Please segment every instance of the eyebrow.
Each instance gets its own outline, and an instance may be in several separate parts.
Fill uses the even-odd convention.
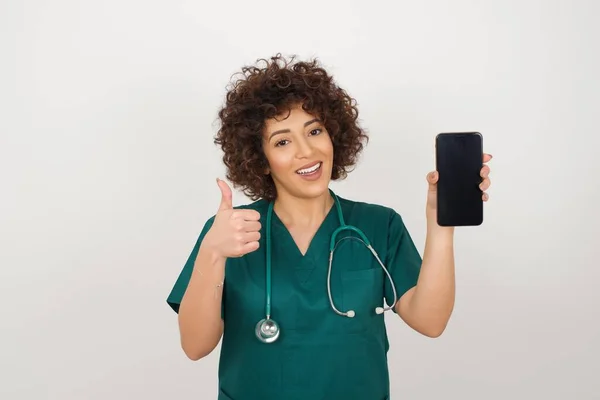
[[[272,137],[279,134],[285,133],[289,133],[290,131],[290,129],[282,129],[271,133],[269,136],[269,140],[271,140]],[[322,122],[317,118],[315,118],[306,122],[305,122],[303,126],[306,127],[316,122]]]

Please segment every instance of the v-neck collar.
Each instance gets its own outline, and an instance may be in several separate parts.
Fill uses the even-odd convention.
[[[305,254],[302,253],[293,237],[283,222],[276,213],[274,210],[272,214],[272,219],[273,227],[278,229],[280,232],[276,239],[288,241],[295,250],[296,256],[304,259],[309,257],[314,258],[313,254],[321,244],[329,242],[329,237],[335,226],[337,227],[339,223],[335,201],[334,198],[334,203],[321,223],[310,242]]]

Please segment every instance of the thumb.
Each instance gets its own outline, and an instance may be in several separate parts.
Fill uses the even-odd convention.
[[[221,193],[221,201],[219,207],[219,211],[221,211],[233,208],[232,203],[232,192],[230,188],[226,182],[221,180],[217,178],[217,183],[220,189]]]

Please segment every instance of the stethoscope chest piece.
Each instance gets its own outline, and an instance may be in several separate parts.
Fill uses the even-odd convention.
[[[272,343],[277,340],[280,334],[280,330],[278,324],[273,320],[269,318],[265,318],[258,322],[255,329],[255,333],[257,337],[261,342],[266,343]]]

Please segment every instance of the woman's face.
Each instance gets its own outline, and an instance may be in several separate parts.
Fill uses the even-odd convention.
[[[292,108],[288,118],[287,113],[274,119],[267,120],[263,136],[264,144],[263,148],[269,165],[269,172],[274,180],[278,195],[284,191],[295,197],[304,198],[312,198],[322,195],[328,191],[332,171],[333,159],[333,146],[330,137],[323,124],[314,116],[307,113],[299,105]]]

